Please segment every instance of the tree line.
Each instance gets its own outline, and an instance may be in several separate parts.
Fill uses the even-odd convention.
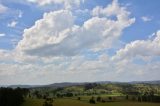
[[[10,88],[0,88],[0,106],[20,106],[24,101],[26,95],[28,94],[29,90],[27,89],[18,88],[14,89]]]

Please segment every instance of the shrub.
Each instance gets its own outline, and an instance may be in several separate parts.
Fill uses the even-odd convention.
[[[126,100],[130,99],[129,98],[128,94],[127,96],[126,94]]]
[[[138,96],[138,101],[141,102],[142,101],[141,96]]]
[[[73,93],[68,93],[70,92],[66,93],[66,96],[69,97],[73,97]]]
[[[101,98],[102,99],[99,95],[97,98],[97,102],[101,102]]]
[[[132,100],[135,101],[136,99],[135,95],[134,97],[133,95]]]
[[[106,102],[103,98],[101,102],[104,103]]]
[[[53,106],[52,103],[53,102],[49,102],[45,101],[43,104],[43,106]]]
[[[91,104],[95,104],[96,102],[93,96],[89,101]]]
[[[76,98],[79,100],[81,100],[81,97]]]
[[[112,97],[108,97],[109,101],[112,101]]]

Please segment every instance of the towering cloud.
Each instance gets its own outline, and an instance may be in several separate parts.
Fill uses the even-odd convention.
[[[42,19],[36,21],[35,25],[28,29],[25,29],[23,36],[23,38],[18,44],[17,49],[24,52],[29,55],[46,56],[72,56],[80,53],[84,51],[85,50],[102,50],[106,48],[110,48],[111,47],[113,42],[121,36],[121,34],[126,27],[128,27],[135,22],[135,18],[129,18],[129,14],[130,14],[124,7],[120,7],[118,3],[114,0],[113,3],[105,8],[101,8],[101,11],[111,10],[113,11],[109,11],[109,15],[108,12],[104,13],[102,17],[98,16],[94,16],[86,21],[82,26],[76,25],[74,19],[75,15],[74,17],[70,10],[61,10],[48,13],[45,13]],[[118,19],[115,20],[111,18],[109,18],[110,16],[114,16]],[[92,10],[95,11],[96,8]],[[96,13],[99,14],[101,13]]]

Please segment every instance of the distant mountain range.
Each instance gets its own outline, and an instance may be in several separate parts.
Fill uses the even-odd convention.
[[[148,84],[160,84],[160,80],[156,80],[154,81],[133,81],[129,83],[133,84],[137,84],[141,83]]]
[[[4,87],[18,88],[16,87],[24,88],[40,88],[44,87],[51,88],[55,88],[62,87],[73,86],[77,85],[75,86],[82,85],[89,83],[105,84],[113,83],[118,84],[122,83],[135,84],[156,84],[160,85],[160,80],[155,80],[157,81],[139,81],[125,82],[119,82],[109,81],[105,81],[91,82],[87,82],[75,83],[77,82],[73,83],[75,82],[70,82],[56,83],[51,84],[47,85],[17,85],[3,86]]]

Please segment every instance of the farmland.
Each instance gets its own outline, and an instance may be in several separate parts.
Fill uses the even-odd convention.
[[[120,83],[116,84],[112,83],[108,84],[86,83],[88,84],[76,85],[72,85],[64,87],[52,88],[54,87],[46,87],[34,88],[30,89],[29,95],[23,105],[24,106],[34,106],[41,106],[46,103],[47,104],[43,106],[93,106],[91,105],[100,106],[127,106],[156,106],[160,105],[159,102],[160,96],[159,98],[160,90],[160,86],[155,84],[130,84]]]
[[[128,101],[118,102],[112,102],[102,103],[90,104],[89,102],[85,101],[81,101],[70,99],[56,99],[53,104],[53,106],[159,106],[160,104],[158,103],[147,103],[141,102],[143,103],[135,102],[130,102],[132,101],[128,102],[130,101],[126,102]],[[22,106],[43,106],[43,101],[45,100],[41,99],[27,99],[23,104]]]
[[[54,86],[56,87],[50,86],[45,86],[29,88],[1,88],[0,91],[0,100],[1,104],[4,104],[2,106],[13,106],[159,106],[160,104],[160,85],[158,84],[150,84],[140,83],[136,84],[124,83],[102,83],[104,84],[98,83],[86,83],[79,85],[80,84],[74,85],[76,84],[70,85],[72,84],[65,86],[67,85],[63,83],[60,87]]]

